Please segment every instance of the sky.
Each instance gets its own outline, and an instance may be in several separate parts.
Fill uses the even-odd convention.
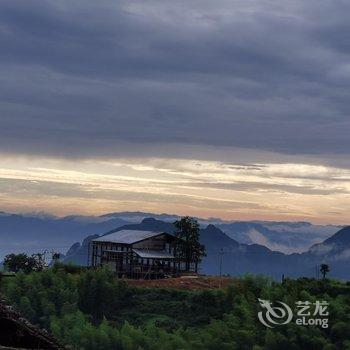
[[[108,212],[134,210],[239,220],[281,220],[344,224],[349,223],[350,195],[350,75],[349,2],[340,0],[216,0],[147,0],[99,0],[1,0],[0,5],[0,212],[47,212],[62,216],[70,214],[98,215]]]

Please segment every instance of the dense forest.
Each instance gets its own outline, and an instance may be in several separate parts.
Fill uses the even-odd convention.
[[[310,279],[287,280],[279,283],[260,276],[248,276],[233,280],[229,287],[218,290],[207,290],[199,291],[133,287],[122,281],[115,279],[113,275],[105,269],[93,270],[84,270],[72,266],[56,265],[54,268],[28,274],[19,273],[13,278],[3,279],[1,286],[1,292],[10,304],[14,305],[31,322],[49,330],[63,343],[75,349],[102,350],[114,349],[139,350],[218,349],[222,350],[267,349],[272,350],[304,349],[313,350],[350,349],[350,283],[346,283],[328,280],[323,281]],[[260,309],[258,298],[283,301],[290,306],[299,300],[325,300],[329,302],[329,328],[310,326],[300,326],[293,323],[268,329],[259,322],[257,314]]]

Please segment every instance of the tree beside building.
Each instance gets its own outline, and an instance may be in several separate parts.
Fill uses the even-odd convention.
[[[173,222],[176,229],[175,235],[178,239],[176,247],[176,256],[184,260],[185,262],[185,270],[190,271],[193,264],[195,272],[199,271],[198,270],[198,265],[206,254],[205,250],[205,246],[200,243],[200,227],[198,222],[194,219],[187,216]]]

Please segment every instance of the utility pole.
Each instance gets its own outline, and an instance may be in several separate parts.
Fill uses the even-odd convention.
[[[88,248],[87,261],[87,265],[89,268],[90,264],[90,259],[91,247],[92,243],[91,240],[88,244]],[[92,265],[92,258],[91,260],[91,267]]]
[[[220,258],[219,270],[220,278],[220,283],[219,288],[221,288],[222,280],[222,264],[223,260],[224,250],[221,248],[219,252]]]
[[[58,261],[59,263],[59,260],[61,256],[61,254],[60,253],[53,250],[51,252],[52,259],[52,263],[53,267]]]
[[[35,260],[36,261],[36,265],[35,269],[39,270],[39,271],[43,270],[46,266],[46,264],[45,257],[47,252],[46,250],[42,253],[40,253],[32,254],[32,256]]]

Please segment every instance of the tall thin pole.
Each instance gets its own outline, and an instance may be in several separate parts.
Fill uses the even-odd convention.
[[[87,261],[87,267],[91,266],[90,265],[90,255],[91,251],[90,253],[92,242],[90,242],[92,241],[88,242],[88,246]],[[92,261],[91,264],[92,266]]]
[[[219,287],[221,288],[222,280],[222,264],[224,252],[225,251],[221,248],[219,252],[220,257],[219,272],[220,276],[220,280],[219,284],[220,283]]]

